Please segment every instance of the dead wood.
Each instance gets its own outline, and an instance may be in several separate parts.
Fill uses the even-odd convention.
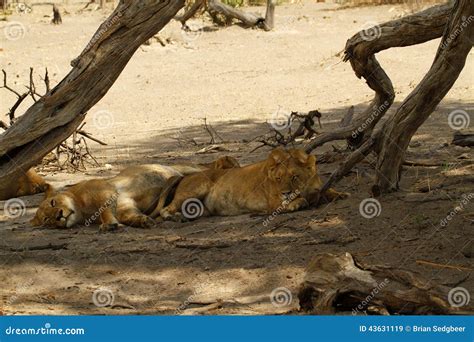
[[[42,245],[26,246],[19,248],[10,248],[10,251],[18,252],[25,251],[32,251],[47,250],[51,249],[52,250],[56,250],[67,249],[68,243],[56,244],[48,243],[50,244]]]
[[[421,265],[425,265],[437,268],[450,269],[452,269],[460,271],[464,270],[467,271],[473,271],[473,269],[468,267],[456,265],[441,264],[428,261],[424,260],[416,260],[416,263]]]
[[[0,135],[0,184],[8,184],[10,180],[15,178],[19,170],[26,170],[37,163],[49,152],[74,132],[84,118],[86,112],[105,95],[124,68],[134,53],[145,41],[153,36],[167,24],[184,4],[184,0],[180,0],[169,2],[160,2],[149,0],[143,0],[138,2],[122,1],[109,17],[99,28],[79,57],[72,62],[73,68],[65,78],[53,89],[34,104],[6,131]]]
[[[373,187],[373,193],[388,192],[398,190],[401,173],[401,166],[407,148],[413,135],[431,114],[454,84],[464,67],[466,59],[471,49],[474,38],[474,26],[470,22],[474,17],[474,3],[470,0],[456,0],[453,7],[434,61],[429,71],[415,89],[405,99],[394,114],[383,126],[383,136],[378,147],[379,153],[375,183]],[[429,30],[426,34],[433,36],[433,30]]]
[[[457,312],[456,308],[451,307],[447,301],[448,288],[441,285],[434,285],[429,281],[410,271],[383,266],[370,266],[362,265],[355,261],[351,254],[345,253],[336,255],[325,253],[314,257],[307,267],[305,276],[298,295],[301,311],[313,314],[334,314],[341,313],[385,315],[400,314],[406,315],[427,314],[452,314]]]
[[[196,249],[204,250],[206,249],[217,248],[226,248],[232,246],[232,244],[231,243],[215,241],[211,241],[209,242],[178,242],[173,245],[177,248]]]
[[[246,28],[255,27],[269,31],[274,28],[274,16],[276,4],[276,0],[267,0],[267,4],[265,18],[252,13],[242,11],[238,9],[223,3],[218,0],[196,0],[184,14],[180,16],[176,16],[175,19],[181,22],[183,28],[188,29],[186,22],[196,14],[201,8],[205,8],[213,20],[215,24],[222,26],[225,25],[229,25],[234,19],[240,21]],[[225,19],[221,19],[222,16]]]
[[[366,141],[338,168],[324,185],[323,190],[328,188],[337,181],[373,150],[380,153],[377,163],[376,184],[371,188],[374,196],[397,188],[404,153],[412,136],[421,123],[429,116],[439,102],[453,85],[464,65],[466,57],[471,47],[473,25],[468,26],[463,30],[458,29],[463,25],[462,20],[470,17],[472,13],[472,3],[466,0],[457,0],[454,5],[448,4],[434,7],[416,14],[380,25],[380,38],[363,43],[363,31],[349,40],[346,46],[346,57],[350,57],[351,63],[357,76],[363,76],[371,62],[370,54],[391,46],[405,46],[420,43],[441,36],[444,27],[446,27],[439,49],[432,67],[428,73],[418,86],[405,100],[394,115],[380,128],[374,131],[371,137]],[[336,131],[329,134],[320,135],[308,145],[307,149],[310,150],[324,142],[331,140],[336,135],[341,138],[347,138],[347,132]],[[380,96],[377,92],[371,107],[375,108],[373,104],[380,101]],[[376,120],[381,112],[386,111],[384,107],[383,111],[374,111]],[[388,155],[387,151],[398,154],[393,157]],[[368,127],[373,130],[372,122]],[[358,40],[360,43],[352,47]],[[434,92],[440,96],[433,96]],[[367,136],[365,129],[363,134]],[[398,125],[403,122],[404,126]]]
[[[458,131],[456,131],[453,136],[452,144],[465,147],[470,147],[474,146],[474,133],[470,133]]]
[[[378,62],[374,55],[379,52],[390,48],[415,45],[440,37],[448,20],[452,5],[447,4],[430,8],[424,11],[395,20],[390,21],[359,32],[349,39],[346,44],[343,60],[350,62],[356,76],[365,79],[368,86],[376,93],[369,106],[364,112],[352,119],[350,125],[342,125],[334,130],[320,134],[306,146],[307,153],[327,142],[335,140],[352,139],[358,142],[357,147],[368,137],[376,125],[385,114],[392,104],[395,97],[392,82]]]
[[[62,24],[62,20],[60,12],[57,6],[54,3],[53,8],[53,15],[52,24],[53,24],[57,25]]]
[[[270,127],[270,132],[251,140],[254,141],[261,143],[261,144],[249,152],[251,153],[264,146],[268,146],[274,148],[281,146],[283,147],[294,144],[298,138],[303,137],[303,140],[308,140],[318,133],[315,127],[316,118],[320,128],[322,128],[321,121],[322,114],[317,110],[312,110],[306,113],[294,111],[292,111],[289,115],[286,122],[282,125],[289,128],[287,130],[275,128],[273,124]],[[297,123],[296,129],[292,129]]]

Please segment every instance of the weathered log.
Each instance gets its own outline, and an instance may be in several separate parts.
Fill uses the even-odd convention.
[[[390,21],[359,32],[347,41],[343,59],[350,62],[355,73],[358,78],[363,77],[371,89],[375,91],[375,96],[367,109],[362,113],[353,119],[350,125],[339,127],[332,131],[320,134],[306,146],[306,151],[309,152],[327,142],[335,140],[352,139],[362,144],[364,136],[368,137],[378,122],[385,114],[392,104],[395,96],[394,90],[391,81],[375,58],[374,54],[390,48],[408,46],[422,43],[442,36],[452,8],[452,4],[435,6],[424,11],[395,20]]]
[[[184,0],[164,0],[160,1],[148,0],[136,1],[122,0],[110,16],[99,28],[80,56],[72,62],[73,69],[58,85],[34,104],[6,131],[0,135],[0,186],[7,186],[9,181],[14,178],[18,171],[25,171],[37,163],[49,152],[75,130],[83,119],[86,112],[104,96],[122,71],[134,53],[143,43],[154,35],[168,23],[184,5]]]
[[[52,24],[53,24],[57,25],[62,24],[62,20],[60,12],[57,6],[54,3],[53,8],[53,15]]]
[[[429,71],[415,89],[410,93],[390,119],[383,126],[383,138],[377,163],[377,170],[375,183],[373,187],[373,192],[378,193],[394,191],[398,189],[402,163],[407,148],[413,135],[431,114],[454,84],[464,67],[466,59],[471,49],[474,39],[474,3],[470,0],[456,0],[455,4],[433,63]]]
[[[372,266],[362,265],[354,260],[351,254],[347,253],[336,255],[325,253],[314,257],[306,268],[306,273],[298,295],[301,312],[322,315],[342,313],[383,315],[400,314],[406,315],[429,314],[451,314],[460,310],[450,305],[447,299],[449,290],[447,287],[435,284],[410,271],[384,266]]]
[[[474,133],[467,133],[459,131],[456,131],[453,136],[453,139],[452,144],[465,147],[470,147],[474,146]]]
[[[275,8],[277,1],[275,0],[267,0],[267,6],[266,10],[265,19],[263,23],[263,27],[265,31],[271,31],[274,27],[274,20]]]
[[[264,18],[263,18],[252,13],[244,12],[223,3],[217,0],[208,0],[208,8],[212,11],[220,13],[226,17],[236,19],[242,22],[246,27],[252,27],[260,25],[264,23]]]

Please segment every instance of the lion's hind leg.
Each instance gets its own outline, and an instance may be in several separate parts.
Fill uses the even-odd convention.
[[[193,175],[185,177],[178,186],[173,199],[169,205],[160,210],[160,214],[163,219],[168,220],[173,219],[176,215],[180,216],[179,214],[185,202],[187,203],[194,202],[202,208],[200,209],[201,215],[193,216],[195,215],[188,215],[184,217],[196,218],[205,213],[207,214],[202,201],[206,196],[211,188],[213,183],[206,175],[194,174]]]
[[[117,212],[117,218],[119,222],[125,225],[133,227],[144,228],[150,228],[155,226],[156,222],[151,218],[145,215],[137,208],[134,200],[130,198],[125,198],[121,197],[118,201]]]

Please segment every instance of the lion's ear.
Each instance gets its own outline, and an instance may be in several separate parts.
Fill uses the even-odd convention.
[[[56,191],[51,184],[47,183],[46,183],[44,187],[45,195],[45,199],[52,197],[56,195]]]
[[[272,163],[276,165],[280,164],[286,160],[288,159],[288,153],[284,150],[280,148],[276,148],[278,149],[274,149],[270,154],[269,159]]]
[[[313,155],[309,155],[308,158],[307,163],[306,165],[310,168],[314,168],[316,171],[317,167],[317,160],[316,156]]]
[[[308,163],[310,155],[307,154],[304,150],[300,149],[291,149],[289,152],[291,156],[295,159],[300,163],[303,164],[303,165]]]

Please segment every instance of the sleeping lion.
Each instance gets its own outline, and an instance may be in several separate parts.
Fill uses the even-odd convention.
[[[233,157],[223,157],[211,163],[199,165],[185,164],[172,166],[156,165],[145,165],[128,167],[116,176],[109,179],[95,179],[81,182],[68,188],[61,192],[56,192],[50,185],[46,192],[46,198],[40,205],[31,223],[35,226],[48,226],[64,228],[68,228],[78,224],[84,224],[89,225],[99,221],[101,232],[117,228],[119,223],[129,226],[147,228],[154,225],[155,221],[146,215],[153,211],[157,205],[160,193],[167,179],[174,176],[181,176],[209,169],[220,168],[238,167],[238,163]]]
[[[30,169],[25,173],[23,174],[14,181],[9,182],[6,186],[0,186],[0,200],[6,200],[12,198],[30,195],[36,194],[40,193],[45,192],[48,186],[44,179],[36,173],[34,169]]]
[[[281,212],[292,212],[316,203],[322,197],[328,200],[347,197],[349,195],[330,189],[322,195],[318,194],[322,184],[318,175],[315,156],[306,154],[302,149],[292,149],[287,151],[280,149],[274,149],[267,159],[261,162],[234,169],[218,170],[209,170],[185,176],[181,181],[180,177],[170,178],[166,188],[162,193],[161,198],[167,196],[173,186],[178,183],[173,199],[169,205],[160,210],[160,214],[163,219],[182,219],[180,212],[189,200],[199,200],[203,205],[203,215],[215,215],[228,216],[249,213],[257,213],[268,214],[277,210]]]

